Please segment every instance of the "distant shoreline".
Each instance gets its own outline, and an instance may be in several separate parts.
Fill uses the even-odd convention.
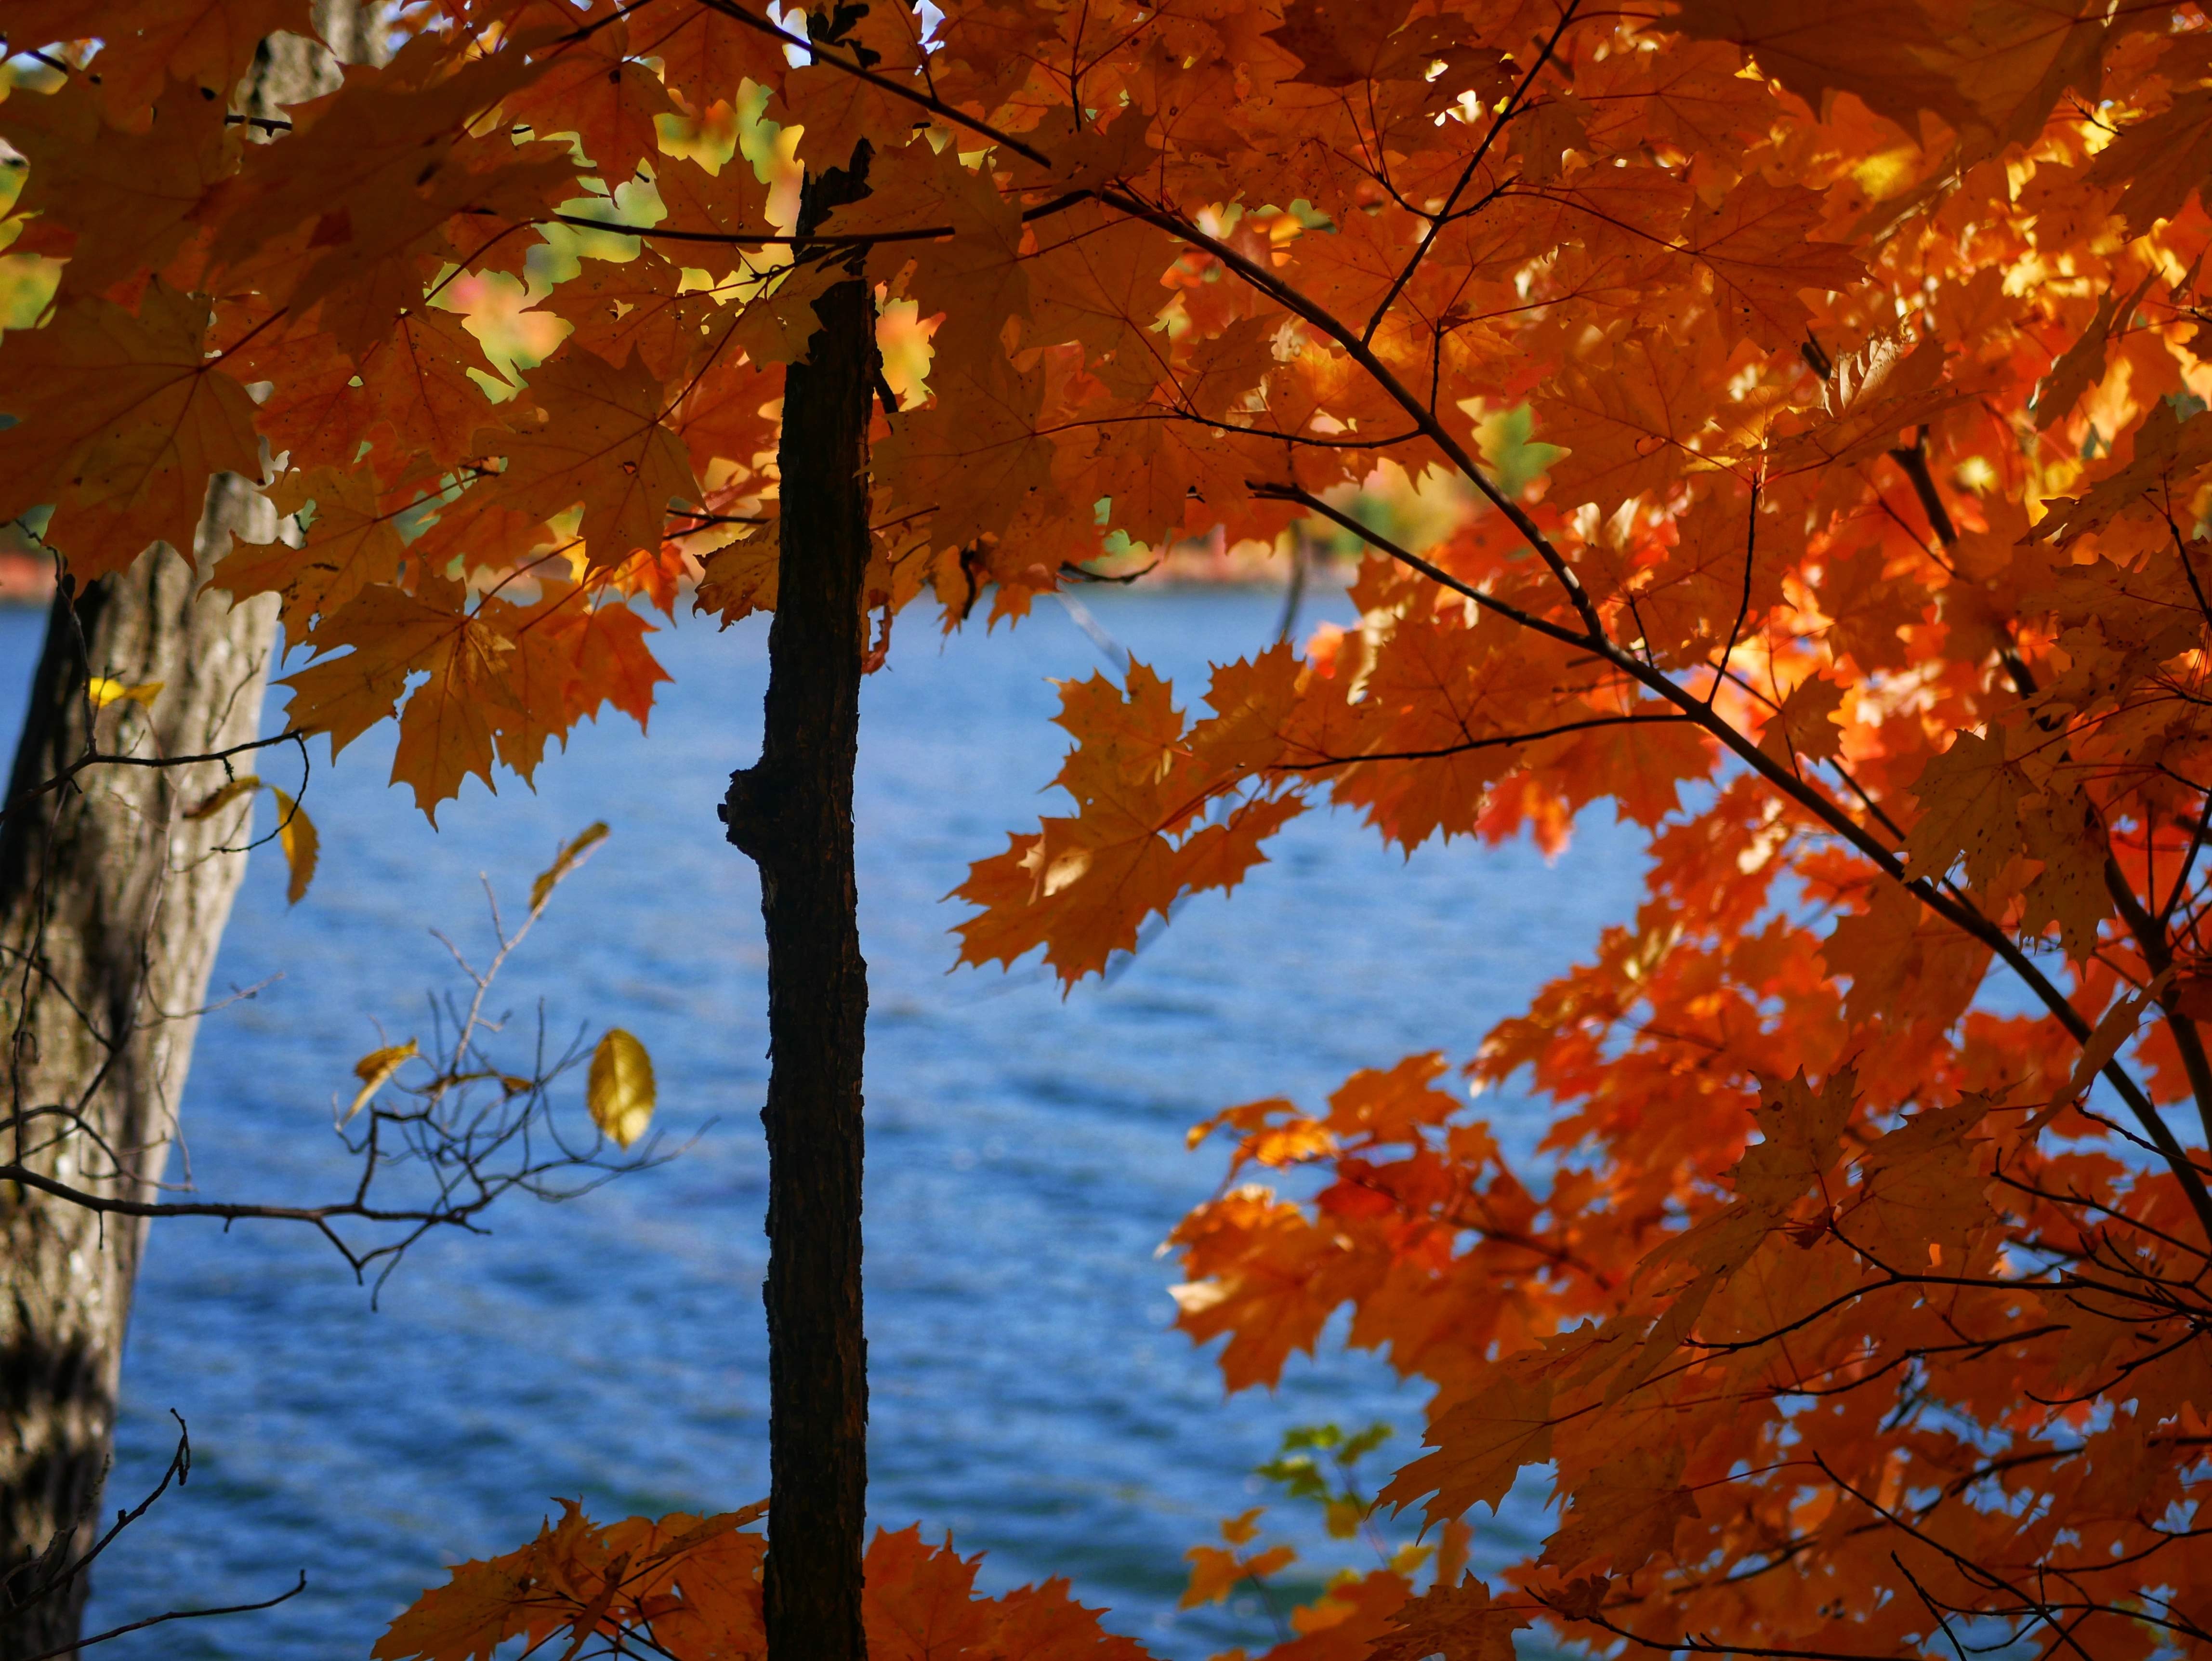
[[[32,555],[0,551],[0,606],[46,606],[53,591],[52,564]]]

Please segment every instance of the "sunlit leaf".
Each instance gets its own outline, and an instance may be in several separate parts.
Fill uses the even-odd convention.
[[[296,904],[304,896],[315,873],[319,856],[319,841],[315,827],[295,798],[276,786],[270,787],[278,813],[277,836],[289,866],[287,896],[289,904]]]
[[[381,1048],[368,1053],[357,1062],[354,1071],[362,1085],[344,1116],[348,1122],[362,1109],[404,1062],[421,1054],[417,1040],[411,1037],[403,1044]]]
[[[592,849],[609,835],[608,825],[602,820],[587,826],[560,850],[554,862],[534,879],[531,891],[530,909],[532,914],[542,909],[556,886],[580,863]]]
[[[587,1075],[586,1100],[591,1116],[601,1131],[625,1150],[646,1133],[656,1103],[656,1087],[650,1056],[641,1043],[623,1028],[611,1028],[596,1046]]]
[[[96,707],[104,708],[118,702],[128,701],[149,709],[164,688],[165,682],[153,682],[127,684],[108,677],[99,676],[89,678],[87,686],[87,695]]]

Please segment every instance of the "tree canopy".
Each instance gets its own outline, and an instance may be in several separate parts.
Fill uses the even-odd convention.
[[[424,0],[398,54],[247,146],[226,99],[260,37],[306,21],[289,0],[28,0],[6,14],[8,49],[48,60],[0,106],[0,131],[27,161],[9,259],[58,278],[41,319],[0,344],[0,515],[52,507],[43,533],[79,579],[188,535],[212,472],[265,476],[295,538],[237,551],[205,575],[230,593],[283,595],[295,727],[343,745],[398,709],[398,773],[431,811],[470,775],[530,774],[552,740],[608,703],[643,721],[658,678],[634,596],[670,611],[690,560],[721,618],[775,605],[777,399],[824,291],[860,261],[883,317],[866,598],[879,654],[908,605],[1006,617],[1100,559],[1212,528],[1259,539],[1315,518],[1365,540],[1357,624],[1219,666],[1196,717],[1144,666],[1064,689],[1071,807],[973,868],[963,956],[1091,974],[1184,893],[1234,886],[1291,818],[1327,800],[1409,848],[1441,835],[1559,842],[1601,800],[1649,833],[1645,904],[1474,1051],[1474,1087],[1528,1080],[1552,1109],[1542,1170],[1514,1169],[1438,1055],[1356,1075],[1320,1110],[1263,1100],[1222,1114],[1236,1172],[1318,1164],[1332,1180],[1309,1205],[1239,1185],[1183,1223],[1182,1321],[1237,1386],[1268,1382],[1347,1305],[1352,1339],[1434,1385],[1430,1447],[1383,1494],[1445,1524],[1548,1466],[1561,1511],[1540,1552],[1486,1584],[1348,1583],[1281,1658],[1504,1657],[1520,1626],[1631,1647],[1814,1657],[1945,1653],[2009,1636],[2087,1657],[2212,1652],[2212,1535],[2200,1518],[2212,1383],[2207,839],[2212,790],[2204,686],[2212,379],[2197,352],[2212,139],[2212,27],[2196,5],[2087,6],[2068,0],[1697,0],[1628,12],[1562,0],[1249,0],[764,12],[741,0]],[[1359,489],[1379,477],[1441,502],[1445,530],[1410,546],[1360,517]],[[798,178],[865,159],[869,193],[798,234]],[[1525,404],[1546,472],[1510,490],[1486,443]]]

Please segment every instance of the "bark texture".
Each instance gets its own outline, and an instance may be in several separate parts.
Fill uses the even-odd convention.
[[[0,836],[0,1159],[106,1199],[150,1200],[163,1173],[209,978],[244,865],[250,800],[197,822],[185,816],[228,776],[220,762],[176,767],[94,765],[8,814]],[[46,1589],[92,1542],[112,1444],[124,1338],[147,1226],[9,1182],[0,1183],[0,1661],[64,1651],[77,1639],[90,1576],[78,1573]],[[243,480],[217,478],[194,542],[198,573],[166,546],[75,596],[65,581],[54,601],[5,800],[13,802],[94,751],[146,757],[206,754],[256,738],[277,621],[274,595],[237,606],[198,587],[236,530],[267,540],[274,514]],[[240,113],[266,118],[339,84],[332,53],[303,38],[270,38],[237,101]],[[385,54],[375,0],[316,0],[315,26],[340,59],[372,62]],[[133,685],[163,684],[149,707],[125,700],[96,709],[85,691],[93,675]]]
[[[759,865],[768,947],[771,1075],[763,1114],[770,1160],[767,1301],[771,1394],[771,1490],[763,1598],[772,1661],[860,1661],[865,1653],[860,1605],[866,1463],[866,1381],[862,1302],[862,1061],[867,987],[857,926],[852,803],[865,639],[864,579],[869,556],[867,442],[877,363],[872,294],[859,279],[838,283],[816,305],[822,327],[787,380],[780,453],[782,487],[778,603],[770,633],[770,672],[760,763],[735,775],[722,812],[731,840]],[[852,167],[808,182],[802,201],[801,233],[865,191],[866,149]]]
[[[205,988],[244,863],[247,801],[198,822],[184,816],[224,781],[220,763],[173,768],[97,765],[15,809],[0,829],[0,1025],[6,1045],[0,1159],[104,1198],[150,1201],[167,1161]],[[11,1183],[0,1183],[0,1568],[46,1555],[9,1588],[27,1607],[0,1609],[0,1661],[40,1654],[75,1640],[88,1585],[81,1574],[52,1596],[38,1595],[52,1573],[89,1546],[112,1439],[125,1329],[147,1226]],[[196,595],[199,578],[166,547],[76,598],[57,594],[9,789],[13,802],[93,751],[148,757],[205,753],[254,739],[276,620],[274,595],[235,608],[222,595]],[[224,478],[212,490],[198,552],[204,565],[239,514],[267,509],[239,480]],[[89,675],[163,686],[149,709],[126,699],[98,709],[85,691]]]

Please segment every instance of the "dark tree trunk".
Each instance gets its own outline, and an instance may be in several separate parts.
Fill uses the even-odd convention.
[[[4,1034],[0,1159],[104,1197],[149,1201],[167,1161],[204,990],[243,866],[246,801],[200,822],[184,814],[224,781],[220,764],[174,767],[96,766],[15,811],[0,828],[0,1024]],[[15,1183],[0,1183],[0,1572],[43,1556],[0,1595],[0,1661],[44,1653],[76,1639],[89,1578],[79,1573],[52,1595],[39,1595],[53,1572],[88,1546],[112,1441],[123,1342],[147,1222],[99,1214]],[[10,800],[60,773],[91,747],[145,755],[202,754],[255,738],[276,616],[273,595],[235,608],[222,595],[195,596],[200,578],[165,547],[77,598],[58,593],[9,791]],[[263,504],[239,481],[225,478],[212,492],[199,553],[204,565],[232,514]],[[88,672],[129,684],[163,683],[149,709],[125,700],[96,710],[86,693]]]
[[[225,780],[220,763],[181,767],[94,766],[8,816],[0,843],[0,1159],[103,1197],[151,1200],[167,1160],[205,989],[243,867],[246,800],[202,821],[184,815]],[[7,1182],[0,1184],[0,1661],[43,1654],[75,1643],[90,1581],[80,1573],[43,1597],[40,1586],[90,1544],[112,1445],[124,1336],[147,1227]],[[227,476],[215,482],[195,541],[198,573],[164,547],[74,597],[66,583],[55,599],[8,790],[8,800],[58,775],[88,751],[204,755],[257,737],[278,609],[273,595],[238,605],[199,587],[235,528],[271,534],[273,512],[243,481]],[[240,96],[243,113],[266,116],[338,84],[331,54],[301,37],[270,38]],[[374,0],[315,0],[315,25],[340,58],[374,62],[386,52]],[[148,708],[126,700],[96,710],[87,696],[88,676],[164,685]]]
[[[860,1661],[865,1653],[860,1604],[866,1481],[866,1382],[862,1303],[862,1059],[867,988],[857,927],[852,804],[865,640],[864,577],[869,557],[867,443],[877,363],[872,290],[859,278],[837,283],[816,305],[822,327],[787,379],[779,457],[782,485],[778,602],[770,632],[770,670],[761,760],[734,776],[722,812],[731,840],[758,864],[768,946],[771,1075],[763,1114],[769,1155],[768,1317],[771,1397],[769,1545],[763,1574],[767,1635],[772,1661]],[[801,204],[802,234],[836,206],[865,194],[866,148],[850,167],[808,180]]]

